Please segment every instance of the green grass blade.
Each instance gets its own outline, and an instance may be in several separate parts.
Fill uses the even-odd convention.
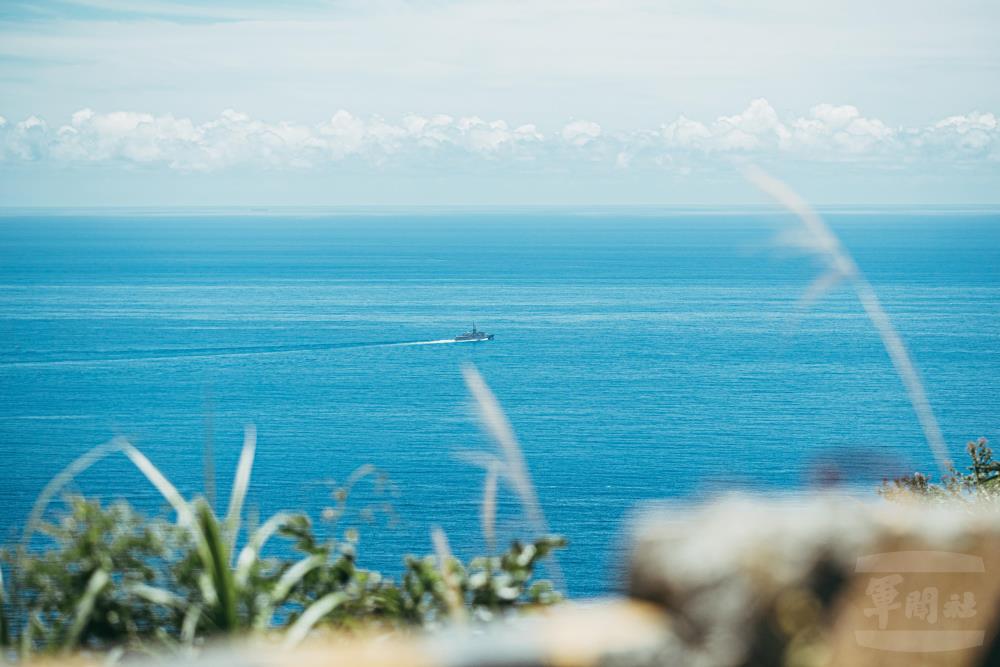
[[[178,515],[178,523],[197,531],[197,524],[193,513],[188,503],[174,486],[150,460],[137,449],[129,443],[125,442],[122,448],[125,454],[159,492],[172,507]]]
[[[186,646],[191,646],[196,636],[197,626],[202,614],[202,607],[199,605],[192,605],[187,608],[182,622],[181,633],[181,642]]]
[[[102,459],[114,453],[121,451],[128,443],[123,437],[115,439],[93,448],[76,459],[48,482],[36,499],[28,516],[22,536],[20,549],[24,549],[32,534],[36,531],[42,516],[48,504],[57,493],[77,476]]]
[[[326,560],[325,555],[315,554],[299,561],[282,574],[271,593],[269,601],[261,611],[255,622],[255,628],[264,629],[270,625],[275,609],[286,600],[293,587],[303,579],[308,573],[324,564]]]
[[[37,610],[29,613],[27,621],[19,637],[19,657],[22,662],[27,662],[33,651],[36,631],[41,630],[44,628]],[[42,646],[49,645],[48,642],[43,641]]]
[[[244,442],[237,468],[225,520],[226,532],[231,547],[235,545],[244,501],[249,484],[256,448],[256,429],[252,424],[245,427]]]
[[[220,532],[218,521],[211,511],[207,504],[201,503],[199,507],[199,523],[210,559],[204,564],[210,573],[217,600],[215,620],[219,629],[226,632],[238,630],[237,593],[235,584],[229,565],[229,557],[228,550]]]
[[[204,534],[189,504],[179,492],[150,460],[137,449],[128,442],[124,442],[121,447],[122,451],[160,493],[174,509],[178,517],[178,525],[185,527],[191,531],[199,557],[206,571],[212,572],[214,559]],[[221,596],[216,590],[214,597]],[[209,599],[214,596],[208,594]]]
[[[320,566],[325,562],[325,555],[321,554],[315,554],[297,562],[282,575],[276,585],[271,594],[272,603],[279,604],[285,600],[294,586],[311,571]]]
[[[144,584],[133,584],[126,587],[128,593],[142,598],[157,605],[179,609],[183,609],[186,605],[185,601],[179,596],[165,589]]]
[[[241,588],[246,585],[252,567],[258,560],[260,552],[265,544],[277,531],[282,525],[291,519],[293,515],[288,513],[279,513],[273,516],[252,534],[247,544],[241,551],[236,564],[235,579],[237,586]]]
[[[98,596],[111,579],[104,569],[98,569],[89,578],[85,592],[76,605],[72,623],[64,641],[63,648],[68,651],[75,647],[84,628],[89,620]]]
[[[283,645],[284,649],[294,648],[304,639],[316,623],[347,599],[347,595],[342,592],[337,592],[326,595],[309,606],[290,628],[286,635]]]

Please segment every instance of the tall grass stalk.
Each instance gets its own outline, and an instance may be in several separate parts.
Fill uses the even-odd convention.
[[[813,300],[842,279],[850,282],[868,318],[876,329],[900,379],[904,385],[929,447],[942,473],[947,474],[953,466],[946,445],[919,374],[904,343],[881,304],[876,293],[853,259],[830,228],[805,200],[786,184],[757,167],[751,166],[744,170],[745,177],[753,184],[797,216],[802,221],[818,252],[829,264],[828,272],[820,277],[808,290],[803,299]]]
[[[484,469],[483,493],[480,505],[480,525],[487,549],[492,554],[495,550],[495,535],[497,504],[498,480],[505,475],[505,463],[493,454],[472,450],[461,450],[455,453],[456,458],[469,464]]]
[[[481,507],[481,524],[483,535],[490,553],[495,552],[495,531],[496,509],[498,478],[501,468],[498,462],[489,464],[487,468],[483,486],[483,497]]]
[[[474,398],[480,420],[486,430],[497,444],[503,455],[503,472],[516,491],[531,528],[539,535],[548,534],[548,527],[536,491],[531,479],[520,445],[508,420],[495,396],[473,364],[469,363],[463,365],[462,370],[467,387]],[[549,563],[553,579],[559,588],[564,590],[564,581],[557,557],[552,553]]]
[[[451,619],[456,622],[462,622],[466,621],[466,616],[460,584],[454,572],[455,563],[446,535],[440,527],[434,526],[431,532],[432,541],[438,563],[438,567],[444,587],[444,597]]]

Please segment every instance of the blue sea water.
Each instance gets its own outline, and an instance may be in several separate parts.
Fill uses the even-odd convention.
[[[460,453],[494,449],[477,425],[461,375],[461,364],[474,362],[496,393],[519,436],[551,528],[572,540],[561,561],[572,593],[581,597],[611,590],[617,582],[623,520],[638,503],[657,498],[693,498],[733,488],[780,490],[809,488],[821,477],[874,488],[882,477],[935,466],[901,384],[852,291],[843,285],[805,309],[798,302],[821,268],[813,258],[774,241],[797,225],[779,212],[637,209],[582,211],[532,210],[191,212],[142,211],[10,214],[0,218],[0,529],[5,540],[16,535],[42,485],[75,457],[116,435],[126,435],[188,495],[205,489],[205,439],[212,440],[221,506],[226,500],[245,424],[255,423],[260,438],[248,502],[261,517],[284,508],[319,512],[331,503],[329,487],[365,463],[375,464],[395,482],[397,523],[361,524],[360,564],[398,574],[401,553],[430,553],[429,530],[439,524],[462,556],[484,550],[478,515],[484,474]],[[866,273],[911,350],[955,458],[972,437],[1000,437],[1000,215],[992,211],[883,210],[828,212],[828,220]],[[125,497],[154,512],[165,503],[121,456],[100,462],[76,481],[75,490],[104,498]],[[526,534],[511,489],[502,490],[500,528],[503,539]],[[473,322],[497,337],[483,344],[400,345],[450,338]],[[379,499],[364,485],[353,500],[356,508]]]

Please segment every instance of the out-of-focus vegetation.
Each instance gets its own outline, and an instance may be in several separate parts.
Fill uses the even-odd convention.
[[[163,519],[144,517],[122,501],[103,506],[98,500],[69,497],[66,511],[39,529],[49,542],[47,550],[18,555],[13,549],[4,553],[3,562],[12,594],[4,600],[5,641],[20,647],[22,654],[38,651],[121,648],[150,651],[197,645],[215,634],[285,631],[285,641],[293,645],[317,624],[344,629],[395,629],[433,625],[453,614],[456,597],[464,613],[482,621],[518,608],[551,604],[561,598],[548,582],[532,578],[538,561],[566,542],[558,537],[545,537],[528,544],[514,543],[504,554],[474,558],[467,565],[455,559],[405,557],[405,570],[399,583],[357,566],[353,530],[340,540],[319,540],[310,519],[303,514],[277,515],[251,533],[236,556],[223,537],[222,525],[202,499],[193,504],[199,539],[188,528]],[[264,546],[273,537],[286,541],[285,556],[264,556]]]
[[[437,536],[445,548],[426,558],[406,557],[399,582],[357,566],[357,528],[336,529],[346,513],[349,488],[374,470],[367,467],[332,494],[336,506],[323,511],[323,519],[334,524],[333,537],[320,538],[309,516],[282,512],[253,527],[246,527],[242,511],[255,449],[255,436],[249,429],[226,515],[218,517],[206,499],[185,500],[152,463],[126,441],[118,440],[80,459],[52,481],[37,502],[20,544],[0,552],[0,611],[0,640],[7,655],[16,649],[22,657],[37,652],[96,650],[155,652],[190,649],[218,635],[276,634],[285,645],[296,645],[317,625],[346,630],[390,630],[434,626],[447,618],[485,620],[523,608],[552,604],[561,598],[551,583],[534,578],[537,563],[566,542],[560,537],[544,536],[530,543],[514,542],[507,551],[462,562],[448,554],[443,534]],[[107,504],[80,496],[66,496],[65,508],[44,521],[49,500],[79,472],[100,457],[122,451],[162,494],[176,514],[177,522],[142,515],[123,501]]]
[[[967,468],[968,472],[961,472],[952,465],[949,473],[942,476],[940,482],[932,482],[929,477],[919,472],[884,482],[878,492],[885,498],[898,501],[916,500],[946,503],[994,503],[1000,499],[1000,461],[994,460],[992,451],[985,437],[967,444],[966,450],[971,463]]]
[[[565,539],[549,534],[518,443],[494,396],[474,368],[466,367],[464,373],[487,430],[500,446],[503,457],[483,456],[488,462],[481,513],[482,528],[490,553],[464,563],[452,556],[442,530],[432,532],[435,555],[419,558],[407,555],[399,582],[357,566],[357,529],[342,527],[351,488],[367,477],[384,482],[371,465],[357,470],[331,495],[335,506],[324,509],[320,518],[333,525],[332,537],[320,538],[309,516],[282,512],[250,527],[242,512],[256,450],[256,429],[248,426],[225,515],[217,514],[207,498],[186,499],[153,463],[126,440],[119,437],[86,453],[54,477],[37,498],[18,545],[0,551],[0,662],[16,650],[23,658],[35,652],[98,650],[149,652],[188,650],[220,635],[275,634],[285,646],[295,646],[315,627],[392,631],[415,627],[432,627],[446,621],[487,620],[523,609],[553,604],[562,598],[553,583],[535,578],[536,565],[548,557],[553,580],[562,581],[554,550],[565,546]],[[125,501],[103,506],[99,500],[67,495],[65,509],[46,522],[49,506],[79,474],[106,456],[126,455],[176,513],[176,522],[140,515]],[[508,480],[520,500],[533,534],[542,536],[529,543],[514,542],[505,553],[493,553],[497,481]],[[361,519],[387,510],[386,502],[360,511]]]

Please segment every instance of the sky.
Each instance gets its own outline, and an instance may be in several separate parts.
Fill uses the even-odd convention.
[[[771,1],[687,0],[410,0],[295,0],[277,3],[146,0],[5,0],[0,6],[0,206],[140,206],[745,204],[762,200],[741,175],[744,165],[755,163],[786,180],[816,204],[1000,204],[1000,3],[990,0]]]

